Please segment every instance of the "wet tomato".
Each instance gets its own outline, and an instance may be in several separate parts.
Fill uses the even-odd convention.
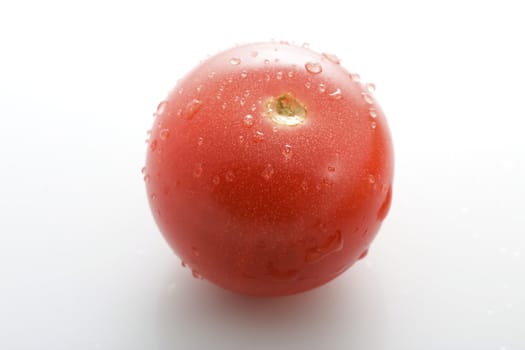
[[[317,53],[307,48],[283,43],[258,43],[236,47],[209,58],[184,77],[158,107],[150,138],[144,175],[151,208],[158,226],[172,249],[196,275],[230,290],[249,295],[270,296],[288,295],[312,289],[333,279],[365,255],[389,209],[392,195],[393,154],[390,134],[386,120],[372,93],[373,85],[361,84],[358,75],[346,71],[334,55]]]

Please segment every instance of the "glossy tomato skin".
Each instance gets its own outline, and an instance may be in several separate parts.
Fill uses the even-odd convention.
[[[390,133],[383,112],[368,89],[340,65],[334,56],[319,54],[303,47],[278,43],[260,43],[236,47],[211,57],[183,78],[159,106],[150,139],[145,170],[146,186],[155,220],[172,249],[194,273],[224,288],[247,295],[270,296],[290,295],[317,287],[336,277],[365,255],[389,209],[392,195],[393,155]],[[297,125],[276,122],[268,112],[269,100],[284,95],[297,100],[306,113]]]

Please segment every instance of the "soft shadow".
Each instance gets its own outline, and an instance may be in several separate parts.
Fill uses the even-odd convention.
[[[193,280],[177,271],[172,276],[172,285],[161,293],[158,314],[159,349],[209,350],[227,349],[231,350],[242,349],[285,349],[289,350],[354,349],[383,349],[384,319],[383,298],[379,281],[371,271],[355,267],[327,285],[310,292],[288,297],[268,299],[245,297],[222,290],[206,282]]]

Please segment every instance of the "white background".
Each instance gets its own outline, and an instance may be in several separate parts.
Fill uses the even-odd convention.
[[[3,1],[0,9],[0,349],[131,349],[287,349],[291,350],[344,349],[485,349],[504,350],[525,349],[525,142],[524,133],[525,25],[521,1],[281,1],[187,1],[145,2]],[[155,107],[183,74],[209,55],[238,43],[273,39],[309,43],[314,50],[337,53],[344,66],[378,85],[377,96],[389,120],[395,143],[396,167],[393,207],[367,258],[335,281],[312,292],[286,298],[257,300],[234,295],[191,277],[165,244],[151,217],[140,172],[145,157],[145,139]]]

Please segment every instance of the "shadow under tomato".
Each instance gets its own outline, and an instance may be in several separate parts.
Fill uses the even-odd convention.
[[[351,270],[325,286],[309,292],[287,297],[266,299],[247,297],[228,292],[203,281],[196,281],[175,272],[177,278],[169,292],[163,291],[159,300],[158,320],[159,349],[230,349],[285,349],[289,350],[346,349],[384,349],[383,339],[385,323],[384,300],[381,286],[373,271],[355,265]]]

